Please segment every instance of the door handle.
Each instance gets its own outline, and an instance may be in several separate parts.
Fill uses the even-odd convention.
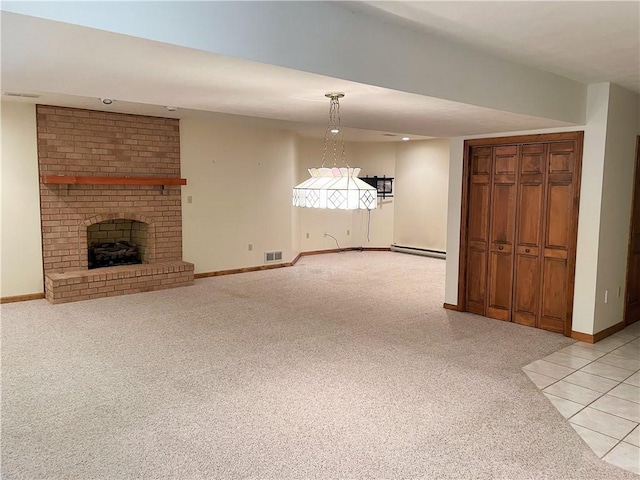
[[[502,246],[497,247],[500,249],[498,250],[503,250],[504,247]]]
[[[530,253],[530,249],[528,247],[526,250],[525,248],[525,253]]]

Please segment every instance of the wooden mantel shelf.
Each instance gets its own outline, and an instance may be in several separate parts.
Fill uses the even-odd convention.
[[[95,176],[76,176],[54,175],[43,175],[41,181],[45,184],[74,185],[160,185],[164,186],[173,185],[186,185],[188,181],[184,178],[166,177],[117,177]]]

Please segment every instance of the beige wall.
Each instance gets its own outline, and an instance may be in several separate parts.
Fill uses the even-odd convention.
[[[609,83],[602,83],[588,86],[587,123],[585,129],[580,195],[574,297],[572,330],[588,334],[594,334],[598,253],[601,224],[601,213],[602,192],[609,100]]]
[[[573,322],[572,330],[589,334],[594,334],[623,321],[623,313],[632,183],[636,136],[640,130],[639,100],[638,96],[614,84],[603,83],[589,86],[580,203]]]
[[[40,223],[40,210],[35,106],[14,102],[1,102],[1,194],[0,198],[1,206],[0,236],[1,240],[0,271],[0,296],[5,297],[38,293],[43,293],[42,245]]]
[[[609,92],[608,119],[606,133],[606,144],[602,191],[601,212],[600,216],[601,220],[598,255],[594,332],[598,332],[623,321],[627,258],[633,183],[636,137],[640,132],[640,96],[613,84]],[[608,296],[605,304],[605,292]]]
[[[394,236],[394,243],[398,245],[441,251],[446,251],[447,207],[450,143],[448,139],[431,140],[397,144],[396,162]]]
[[[295,181],[295,138],[290,133],[231,122],[220,119],[183,119],[180,124],[182,173],[189,183],[182,190],[184,260],[194,263],[196,273],[264,265],[264,251],[283,251],[283,261],[290,261],[299,253],[292,248],[293,219],[291,201],[292,188]]]

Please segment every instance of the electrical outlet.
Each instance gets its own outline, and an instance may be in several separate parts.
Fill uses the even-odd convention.
[[[310,236],[309,233],[306,233],[306,239],[309,239]]]
[[[253,244],[248,244],[248,251],[252,251],[253,249]]]
[[[346,233],[348,237],[350,235],[350,231],[351,230],[347,229],[347,233]]]
[[[187,199],[187,203],[190,204],[192,203],[192,196],[188,196]]]

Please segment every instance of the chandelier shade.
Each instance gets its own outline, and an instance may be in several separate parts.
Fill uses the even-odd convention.
[[[361,168],[350,168],[345,160],[344,142],[342,133],[339,106],[339,99],[345,95],[341,93],[329,93],[325,95],[330,99],[330,114],[324,140],[324,151],[321,167],[307,169],[311,177],[293,188],[293,206],[312,208],[352,210],[361,209],[371,210],[377,208],[377,189],[358,178]],[[326,154],[329,143],[332,143],[334,160],[332,168],[325,167]],[[338,145],[340,149],[340,156],[344,167],[337,167]]]
[[[293,206],[312,208],[351,210],[358,209],[375,209],[377,205],[377,190],[357,177],[360,168],[321,168],[309,168],[310,178],[294,188],[293,193]]]

